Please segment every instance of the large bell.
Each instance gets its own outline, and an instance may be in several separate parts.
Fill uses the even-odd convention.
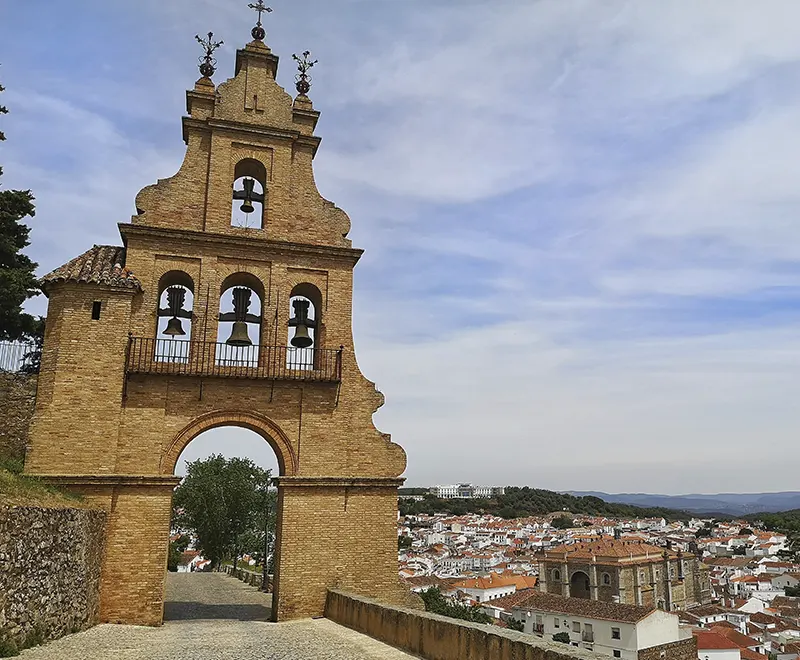
[[[240,321],[234,321],[232,331],[230,337],[226,340],[226,344],[239,347],[252,346],[252,342],[250,339],[248,334],[247,323]]]
[[[182,327],[182,324],[180,319],[176,317],[171,317],[168,321],[166,328],[163,333],[164,334],[170,336],[182,336],[186,334]]]
[[[307,348],[312,345],[313,341],[309,335],[307,326],[304,324],[298,324],[295,333],[290,342],[294,347],[301,348]]]

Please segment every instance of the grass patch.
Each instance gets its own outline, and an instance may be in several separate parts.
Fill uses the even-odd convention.
[[[88,508],[88,506],[79,495],[61,490],[35,477],[19,474],[0,467],[0,505],[7,506],[34,506],[54,508]]]

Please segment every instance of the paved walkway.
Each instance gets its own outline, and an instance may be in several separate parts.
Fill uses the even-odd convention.
[[[105,624],[24,652],[19,657],[23,660],[179,660],[376,660],[410,660],[411,656],[325,619],[305,620],[276,624],[267,622],[270,597],[222,573],[194,573],[190,574],[169,574],[165,610],[171,617],[161,628],[113,625]]]

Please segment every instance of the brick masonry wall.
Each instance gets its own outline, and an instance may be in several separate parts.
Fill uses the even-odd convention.
[[[0,507],[0,639],[10,639],[18,643],[30,632],[36,630],[47,639],[53,639],[94,625],[99,620],[99,589],[106,517],[104,512],[90,509],[24,507]]]
[[[37,376],[33,375],[0,372],[0,459],[24,460],[26,450],[28,442],[28,432],[35,405],[36,396]]]
[[[555,642],[546,641],[528,634],[512,631],[491,625],[476,624],[406,608],[389,606],[375,600],[336,590],[328,590],[325,615],[328,619],[408,652],[426,660],[527,660],[596,660],[596,653]],[[680,660],[690,660],[681,656]]]

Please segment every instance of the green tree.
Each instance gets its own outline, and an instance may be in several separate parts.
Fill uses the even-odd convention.
[[[520,632],[524,632],[524,622],[520,620],[513,618],[509,618],[506,623],[508,629]]]
[[[553,640],[559,642],[570,644],[570,637],[569,633],[565,632],[560,632],[553,635]]]
[[[450,617],[478,623],[492,623],[492,618],[488,615],[477,605],[469,606],[452,603],[442,595],[438,587],[433,587],[419,593],[425,605],[426,612],[428,611]]]
[[[180,528],[192,531],[197,539],[198,548],[211,563],[211,568],[216,568],[223,559],[239,556],[243,551],[252,549],[253,539],[263,539],[264,526],[274,521],[274,514],[270,515],[271,520],[265,520],[265,508],[270,496],[269,489],[270,471],[257,466],[249,459],[238,458],[226,459],[221,455],[213,455],[205,459],[188,463],[186,477],[176,489],[173,498],[175,524]]]
[[[402,536],[398,536],[398,550],[404,550],[412,548],[412,543],[413,539],[409,536],[405,535],[400,535]]]
[[[785,589],[785,595],[791,597],[800,597],[800,586],[795,587],[787,586]]]
[[[707,537],[711,537],[713,533],[713,528],[707,525],[700,528],[695,532],[695,537],[698,538]]]
[[[564,515],[561,515],[554,518],[551,522],[551,526],[557,529],[566,529],[570,528],[574,526],[574,520],[568,516]]]
[[[22,311],[22,306],[25,301],[39,293],[38,283],[34,273],[37,264],[21,252],[30,244],[29,237],[30,228],[21,221],[25,218],[34,216],[33,196],[30,190],[0,190],[0,340],[16,340],[35,336],[38,329],[38,320],[33,316]],[[0,104],[0,114],[6,114],[8,109]],[[5,140],[5,134],[0,130],[0,141]],[[4,91],[4,87],[0,84],[0,92]]]

